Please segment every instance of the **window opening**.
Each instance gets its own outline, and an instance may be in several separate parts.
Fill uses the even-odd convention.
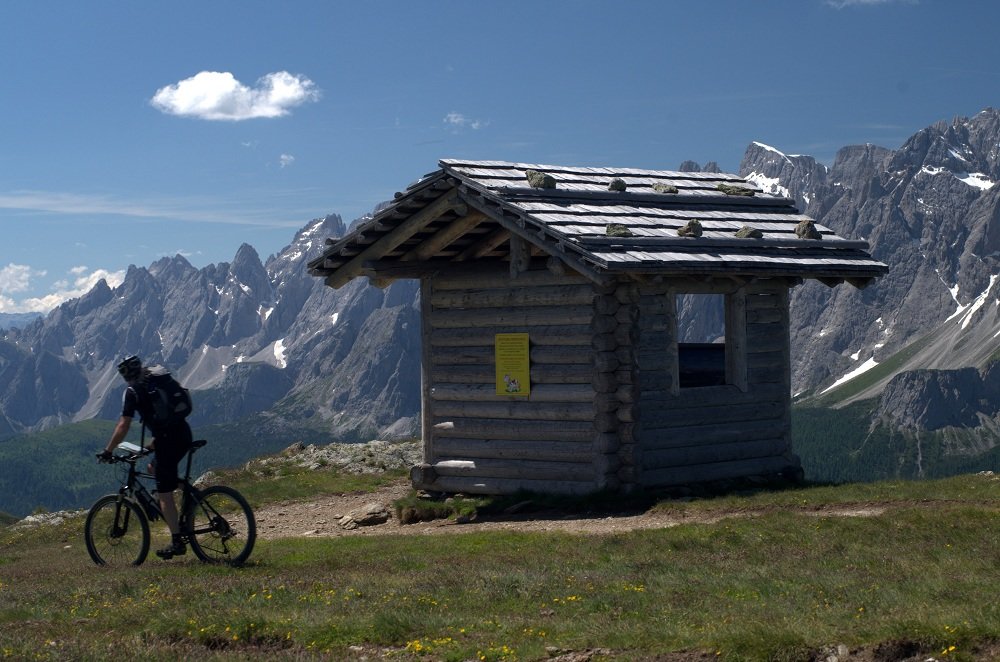
[[[689,388],[725,385],[727,381],[726,303],[727,295],[719,294],[682,294],[677,296],[678,379],[680,388]]]

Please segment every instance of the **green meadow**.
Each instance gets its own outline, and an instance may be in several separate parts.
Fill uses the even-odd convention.
[[[259,656],[271,659],[542,660],[570,652],[590,651],[592,660],[821,660],[837,644],[875,659],[904,659],[904,653],[942,660],[996,659],[1000,645],[1000,480],[991,475],[966,475],[947,479],[819,486],[680,501],[663,500],[650,506],[691,521],[668,528],[602,535],[524,532],[461,532],[445,535],[382,535],[259,541],[247,566],[238,569],[200,564],[191,554],[166,563],[152,557],[140,568],[99,568],[91,563],[82,541],[83,515],[55,526],[0,529],[0,658],[45,660],[152,659],[240,660]],[[307,498],[300,483],[285,476],[263,481],[235,473],[228,476],[259,506],[270,500]],[[386,477],[350,478],[350,490],[374,489]],[[313,486],[320,492],[344,487],[335,481]],[[867,511],[866,516],[844,516],[850,510]]]

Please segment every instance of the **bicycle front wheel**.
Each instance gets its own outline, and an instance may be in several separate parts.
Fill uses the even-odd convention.
[[[136,503],[117,494],[110,494],[99,499],[91,508],[86,519],[84,533],[87,550],[95,564],[109,566],[140,565],[145,561],[150,545],[150,533],[146,517]]]
[[[193,491],[186,519],[187,537],[196,556],[204,562],[229,564],[235,566],[243,564],[252,552],[256,537],[256,525],[253,512],[245,498],[235,489],[225,486],[213,486],[201,491]]]

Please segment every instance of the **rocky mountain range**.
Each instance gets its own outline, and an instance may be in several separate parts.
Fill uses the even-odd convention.
[[[306,263],[321,253],[325,239],[348,231],[336,214],[308,222],[282,251],[262,262],[253,246],[242,245],[231,262],[196,268],[180,255],[129,269],[122,285],[113,289],[103,282],[42,318],[0,332],[0,438],[93,417],[116,419],[122,386],[113,366],[131,352],[167,367],[197,393],[194,425],[253,419],[258,429],[314,429],[331,438],[350,439],[414,435],[419,417],[419,310],[417,282],[398,281],[383,291],[359,279],[336,291],[306,273]],[[794,197],[801,209],[844,237],[869,240],[873,255],[890,266],[890,273],[863,290],[808,282],[792,291],[793,390],[799,398],[828,398],[847,375],[865,374],[866,384],[839,398],[838,403],[884,397],[877,418],[902,428],[948,424],[974,425],[996,420],[1000,399],[993,361],[1000,357],[1000,187],[1000,111],[988,108],[975,116],[937,123],[916,133],[896,151],[868,144],[842,148],[829,168],[808,156],[787,155],[760,142],[749,145],[739,172],[766,192]],[[955,407],[956,397],[966,407],[950,418],[943,411]],[[718,170],[687,161],[680,170]],[[953,376],[912,371],[955,370]]]
[[[1000,444],[992,432],[1000,405],[1000,389],[994,373],[1000,347],[1000,185],[1000,111],[989,108],[972,117],[939,122],[914,134],[896,151],[869,144],[842,148],[829,168],[806,156],[787,155],[759,142],[749,146],[739,172],[766,191],[793,197],[804,211],[843,236],[868,240],[874,256],[891,266],[888,274],[863,290],[844,287],[830,289],[812,282],[795,289],[792,299],[793,391],[800,396],[821,396],[848,376],[857,377],[837,405],[880,397],[877,420],[901,429],[936,429],[946,424],[977,427]]]
[[[347,229],[339,216],[332,215],[309,222],[281,252],[262,262],[254,248],[244,243],[231,261],[197,269],[181,256],[161,259],[148,267],[130,267],[121,285],[113,290],[102,280],[84,297],[65,303],[45,317],[23,327],[0,332],[0,437],[90,418],[117,419],[123,386],[114,366],[124,355],[138,354],[147,365],[163,364],[197,394],[192,424],[227,423],[258,414],[261,425],[317,427],[330,436],[348,439],[409,434],[419,410],[419,323],[415,282],[400,282],[382,290],[357,282],[335,291],[307,273],[306,262],[320,254],[326,237],[341,236]]]

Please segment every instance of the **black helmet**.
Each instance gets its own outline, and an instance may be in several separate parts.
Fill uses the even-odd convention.
[[[142,369],[141,361],[138,356],[133,355],[126,358],[119,363],[117,367],[119,374],[127,381],[133,381],[141,375]]]

